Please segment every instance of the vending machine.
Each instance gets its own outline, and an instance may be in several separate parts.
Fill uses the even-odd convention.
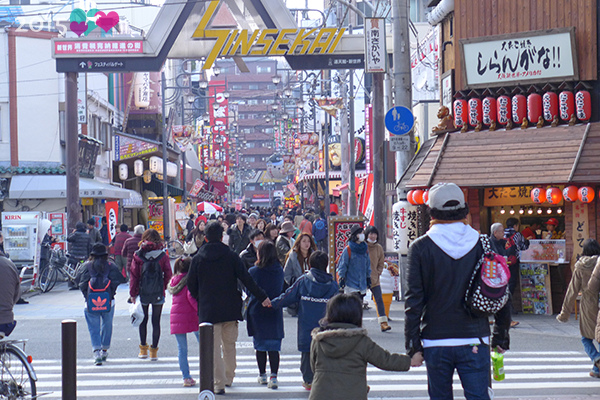
[[[38,241],[38,224],[42,217],[42,212],[2,212],[2,227],[4,239],[4,251],[9,254],[12,261],[18,265],[36,263],[36,253]]]

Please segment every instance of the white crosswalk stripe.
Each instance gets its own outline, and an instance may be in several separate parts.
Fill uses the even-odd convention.
[[[176,357],[161,357],[158,362],[124,358],[111,358],[101,366],[94,366],[89,359],[79,359],[78,364],[78,397],[98,399],[108,397],[129,398],[157,398],[175,395],[179,398],[192,399],[198,397],[198,388],[184,388]],[[505,357],[506,381],[492,383],[497,396],[513,391],[535,391],[536,395],[551,394],[557,390],[581,388],[600,388],[600,380],[588,376],[592,363],[583,352],[508,352]],[[284,398],[288,400],[308,397],[308,392],[301,387],[301,376],[299,371],[300,355],[281,355],[281,363],[278,377],[280,389],[270,390],[256,382],[257,370],[254,355],[238,355],[236,377],[232,388],[227,388],[227,398],[263,399]],[[426,371],[423,366],[404,373],[388,372],[369,366],[367,370],[371,397],[400,398],[427,398]],[[38,376],[38,393],[49,393],[43,398],[61,398],[61,361],[47,360],[34,360],[34,366]],[[192,376],[198,377],[198,357],[189,357]],[[454,382],[455,395],[463,397],[460,382],[455,373]]]

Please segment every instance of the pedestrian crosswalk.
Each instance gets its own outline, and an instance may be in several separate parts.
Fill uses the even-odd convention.
[[[102,366],[94,366],[89,359],[79,359],[77,367],[78,375],[77,386],[78,398],[165,399],[175,395],[182,399],[198,399],[198,387],[184,389],[176,357],[162,357],[156,362],[126,358],[111,358]],[[572,351],[520,352],[512,351],[505,355],[506,381],[494,382],[493,386],[496,397],[527,395],[545,396],[589,393],[590,388],[600,389],[600,379],[589,377],[592,363],[583,352]],[[256,382],[257,370],[254,355],[247,354],[238,354],[236,376],[233,387],[227,389],[227,398],[246,399],[306,399],[309,393],[301,387],[302,380],[299,370],[300,354],[282,355],[279,376],[279,390],[270,390]],[[415,368],[408,372],[385,372],[369,365],[367,372],[371,398],[427,398],[427,375],[424,367]],[[38,378],[38,394],[47,393],[44,398],[61,398],[61,361],[49,360],[35,360],[34,365]],[[191,374],[197,379],[198,373],[198,357],[190,357]],[[454,387],[456,397],[462,397],[462,388],[455,374]]]

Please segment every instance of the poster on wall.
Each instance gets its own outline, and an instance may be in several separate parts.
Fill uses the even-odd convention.
[[[549,269],[549,264],[541,263],[521,263],[520,268],[521,296],[523,313],[534,314],[543,314],[552,315],[552,310],[551,291]]]
[[[119,203],[116,201],[112,201],[110,202],[106,202],[105,205],[109,242],[110,243],[117,233],[118,217],[118,213]]]

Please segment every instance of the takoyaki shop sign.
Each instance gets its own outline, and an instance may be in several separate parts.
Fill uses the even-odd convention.
[[[479,88],[499,86],[507,86],[524,83],[578,80],[578,70],[574,27],[540,31],[523,32],[498,36],[466,39],[460,41],[463,74],[468,88]]]

